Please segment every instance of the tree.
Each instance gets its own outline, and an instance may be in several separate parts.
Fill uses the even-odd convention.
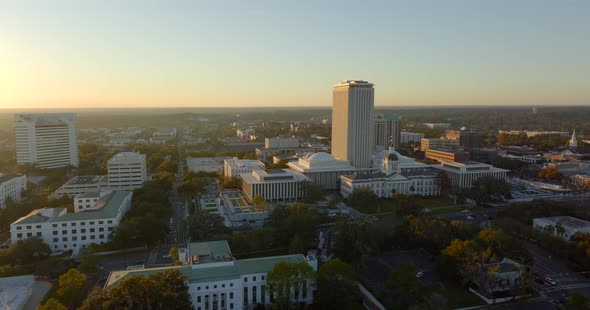
[[[57,293],[61,302],[62,302],[70,308],[76,308],[83,300],[84,294],[80,294],[87,285],[86,279],[86,275],[80,272],[76,269],[71,268],[66,273],[59,277],[58,284]]]
[[[262,195],[258,194],[260,195],[256,195],[252,200],[252,203],[259,208],[263,210],[267,210],[268,208],[268,204]]]
[[[174,261],[178,261],[179,257],[179,251],[177,247],[172,247],[169,252],[169,253],[171,257]]]
[[[387,287],[398,290],[394,303],[396,304],[396,308],[403,309],[431,309],[428,302],[429,297],[434,293],[434,288],[423,285],[416,276],[417,271],[414,265],[402,261],[391,273],[387,283]]]
[[[322,191],[322,187],[320,185],[312,183],[313,182],[306,181],[301,184],[301,186],[303,193],[303,201],[307,203],[313,203],[323,199]]]
[[[43,260],[51,254],[51,251],[48,245],[44,243],[42,239],[38,237],[32,237],[27,239],[18,241],[8,249],[4,250],[0,250],[0,265],[7,264],[22,264],[24,265]]]
[[[200,211],[196,212],[187,219],[188,232],[193,240],[204,240],[214,235],[226,233],[229,229],[224,225],[222,217],[218,215],[209,213],[205,211]]]
[[[369,222],[364,221],[350,222],[341,220],[335,225],[334,252],[340,258],[348,262],[358,262],[363,255],[379,254],[381,244],[383,240],[383,235]]]
[[[281,159],[279,162],[275,163],[268,164],[266,167],[266,169],[287,169],[289,161],[285,159]]]
[[[237,177],[234,176],[230,177],[221,176],[220,179],[220,187],[223,189],[240,189],[241,185],[241,179]]]
[[[380,207],[380,203],[379,198],[371,189],[367,188],[359,188],[354,190],[348,197],[348,201],[351,207],[362,211],[371,209],[371,207],[376,206],[378,210]]]
[[[305,254],[305,247],[301,239],[298,235],[294,235],[289,245],[289,254]]]
[[[590,298],[588,298],[584,296],[577,292],[573,292],[567,297],[566,302],[565,309],[570,310],[579,310],[590,309]]]
[[[267,278],[267,282],[271,285],[274,296],[275,304],[282,309],[288,309],[293,297],[297,301],[297,298],[303,290],[307,290],[312,283],[314,276],[314,271],[306,262],[290,263],[281,261],[275,265],[271,272],[268,273]]]
[[[68,308],[59,302],[60,301],[54,298],[49,298],[46,303],[41,306],[37,307],[37,310],[68,310]]]
[[[549,166],[539,172],[538,175],[539,177],[550,180],[560,180],[564,177],[563,176],[555,166]]]
[[[192,305],[186,282],[187,278],[176,269],[166,271],[148,276],[133,276],[122,280],[120,284],[108,290],[109,298],[101,298],[98,300],[113,300],[119,305],[114,309],[191,309]]]
[[[316,302],[320,309],[356,309],[355,305],[357,290],[356,280],[357,276],[353,270],[352,266],[337,259],[334,259],[322,265],[317,274],[317,285],[318,290]]]
[[[99,310],[116,309],[115,305],[109,292],[97,286],[87,295],[82,304],[77,310]]]
[[[505,180],[495,178],[490,176],[486,176],[480,178],[473,183],[472,187],[470,192],[472,197],[478,205],[482,205],[491,202],[495,201],[499,201],[503,199],[507,199],[511,197],[510,188],[508,184]]]

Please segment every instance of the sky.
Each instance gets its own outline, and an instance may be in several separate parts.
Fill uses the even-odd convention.
[[[489,1],[419,0],[397,1],[266,0],[232,1],[71,0],[0,0],[0,108],[174,107],[291,106],[330,106],[332,86],[344,79],[362,79],[375,83],[376,106],[453,105],[590,105],[590,1],[500,0]]]

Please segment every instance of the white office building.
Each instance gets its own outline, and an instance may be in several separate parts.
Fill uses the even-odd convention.
[[[97,209],[98,205],[97,204],[102,197],[111,193],[111,191],[94,191],[96,192],[91,192],[80,194],[74,197],[74,212],[78,212]]]
[[[26,175],[12,174],[0,174],[0,208],[4,208],[7,199],[10,198],[12,201],[17,202],[21,200],[21,192],[27,189],[27,179]]]
[[[295,148],[299,147],[299,139],[294,137],[276,137],[274,138],[265,138],[265,147],[266,149],[275,148]]]
[[[255,170],[248,174],[242,174],[242,189],[247,199],[251,202],[255,196],[261,195],[267,201],[293,201],[303,197],[303,190],[301,184],[306,181],[310,181],[310,179],[301,173],[286,169],[269,169],[267,170]]]
[[[487,164],[470,161],[465,163],[447,162],[437,165],[430,165],[434,168],[445,172],[449,178],[453,187],[458,188],[471,188],[474,182],[483,177],[488,176],[505,180],[509,170],[498,168]]]
[[[390,115],[378,114],[375,119],[374,129],[375,133],[374,139],[375,139],[375,150],[385,150],[392,146],[396,149],[398,149],[400,145],[401,135],[401,120],[399,116],[395,115]]]
[[[38,209],[17,220],[10,225],[11,241],[15,242],[33,237],[38,237],[48,244],[53,252],[58,252],[71,250],[75,253],[81,249],[86,247],[92,243],[101,244],[108,242],[110,233],[118,226],[125,213],[130,209],[132,198],[132,193],[127,191],[115,191],[100,198],[91,209],[69,214],[66,208],[48,208]]]
[[[459,140],[455,140],[443,138],[422,138],[420,142],[420,150],[424,152],[429,149],[438,148],[450,148],[459,147]]]
[[[325,189],[337,189],[338,187],[340,176],[344,174],[350,174],[363,171],[370,171],[374,169],[360,169],[353,167],[347,160],[338,160],[328,153],[322,152],[316,153],[309,153],[301,157],[295,162],[290,162],[286,165],[292,170],[300,173],[310,178],[313,183],[320,185]]]
[[[246,173],[250,173],[254,170],[264,169],[265,165],[261,162],[257,160],[253,160],[239,159],[235,157],[230,160],[224,160],[224,177],[240,177],[240,174]]]
[[[147,179],[146,160],[146,155],[135,152],[121,152],[112,157],[108,162],[108,187],[112,189],[135,189],[141,187]]]
[[[412,195],[429,196],[436,196],[440,194],[440,187],[438,183],[436,171],[428,165],[416,161],[412,158],[406,157],[402,155],[391,148],[387,151],[379,153],[382,155],[381,168],[378,172],[364,172],[345,175],[341,176],[340,189],[341,195],[345,197],[349,196],[353,192],[361,188],[366,188],[372,190],[377,196],[387,198],[394,196],[396,193]]]
[[[262,305],[270,309],[275,295],[267,281],[267,275],[279,262],[292,263],[307,263],[313,271],[317,271],[317,261],[315,257],[298,254],[244,259],[237,259],[233,257],[227,241],[209,241],[209,242],[190,243],[188,249],[180,249],[179,259],[186,265],[111,272],[105,284],[106,288],[117,286],[126,278],[139,275],[148,275],[169,270],[177,270],[187,277],[188,289],[194,309],[199,310],[223,309],[230,310],[254,309],[258,305]],[[292,303],[313,304],[313,297],[314,283],[310,281],[304,284],[298,295],[293,294]]]
[[[90,175],[88,176],[78,176],[74,177],[65,183],[52,194],[49,198],[57,198],[65,196],[74,197],[81,194],[104,191],[108,190],[108,175]]]
[[[419,142],[424,138],[424,134],[402,131],[400,135],[400,142],[403,143],[414,143]]]
[[[374,89],[373,84],[359,80],[345,80],[334,86],[333,91],[332,122],[332,146],[331,151],[334,158],[341,160],[347,160],[353,166],[357,168],[371,168],[371,155],[374,149],[374,121],[373,117],[374,105]]]
[[[15,114],[14,125],[16,140],[17,163],[20,165],[30,164],[40,168],[54,168],[70,166],[79,167],[79,153],[77,141],[76,114]]]
[[[554,216],[556,217],[538,218],[533,218],[533,228],[550,233],[557,237],[562,238],[566,240],[570,240],[577,232],[584,233],[590,233],[590,222],[569,216]]]

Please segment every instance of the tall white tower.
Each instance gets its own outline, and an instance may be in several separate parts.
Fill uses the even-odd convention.
[[[77,137],[76,114],[63,114],[15,114],[14,125],[16,140],[17,163],[20,165],[27,164],[33,164],[40,168],[55,168],[69,166],[79,166],[79,153],[77,141]]]
[[[571,139],[569,141],[569,147],[577,147],[577,140],[575,130],[574,128]]]
[[[347,160],[354,166],[358,168],[371,168],[371,155],[373,151],[374,135],[374,122],[373,118],[374,104],[374,85],[366,81],[358,80],[345,80],[334,86],[333,91],[332,122],[332,155],[336,158],[342,160]]]

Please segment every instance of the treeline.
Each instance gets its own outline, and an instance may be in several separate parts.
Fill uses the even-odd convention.
[[[162,182],[155,181],[145,182],[141,188],[137,189],[133,192],[133,196],[132,205],[130,209],[125,215],[122,221],[112,234],[108,247],[115,249],[127,248],[135,246],[150,246],[155,244],[162,240],[168,233],[168,220],[172,214],[172,210],[168,197],[169,187],[163,186]]]

